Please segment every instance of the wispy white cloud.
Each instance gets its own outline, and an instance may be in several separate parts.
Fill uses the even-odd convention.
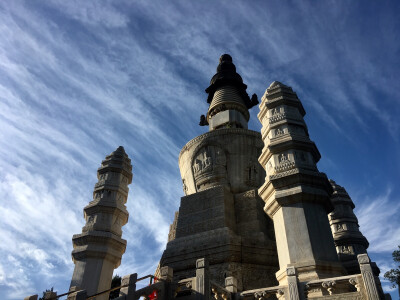
[[[371,90],[390,85],[399,74],[382,71],[381,64],[365,63],[371,57],[369,53],[358,55],[364,40],[358,40],[342,31],[352,13],[334,5],[320,18],[316,7],[304,3],[284,8],[272,1],[269,5],[249,6],[243,2],[207,2],[213,8],[205,10],[204,2],[176,2],[167,4],[157,1],[86,2],[56,1],[41,3],[17,2],[0,5],[0,181],[0,190],[5,200],[0,203],[0,234],[7,247],[0,245],[0,286],[6,286],[7,292],[0,291],[0,296],[7,299],[20,298],[30,291],[40,292],[53,284],[65,292],[73,266],[70,257],[72,234],[80,232],[83,225],[82,209],[91,199],[96,169],[106,154],[122,144],[132,159],[134,177],[127,205],[130,212],[130,220],[123,230],[128,246],[120,269],[121,275],[134,272],[151,273],[156,266],[167,238],[168,227],[178,206],[182,191],[177,162],[180,149],[186,141],[207,130],[197,126],[198,116],[207,110],[205,88],[215,69],[219,55],[225,52],[232,54],[239,72],[249,86],[249,93],[262,93],[271,81],[278,80],[292,84],[300,97],[317,115],[317,119],[354,140],[354,134],[343,129],[343,124],[367,131],[373,127],[359,111],[376,114],[385,127],[397,132],[399,123],[388,107],[382,108],[378,98],[367,97]],[[359,206],[361,228],[371,241],[371,251],[388,251],[392,244],[379,240],[379,233],[367,221],[375,208],[380,213],[378,218],[387,228],[384,218],[395,218],[379,210],[381,206],[388,208],[393,201],[388,195],[386,200],[373,199],[374,206]],[[359,82],[365,82],[359,94],[351,94]],[[330,28],[332,20],[340,17],[339,29]],[[333,34],[342,45],[351,43],[352,47],[336,47]],[[398,88],[392,87],[388,95],[400,95]],[[347,83],[356,75],[355,85]],[[39,283],[34,278],[46,278]],[[399,233],[390,227],[392,234]]]
[[[81,2],[79,1],[67,1],[69,2],[61,1],[54,0],[50,2],[54,7],[75,20],[83,23],[88,25],[97,26],[104,26],[112,28],[116,28],[125,27],[129,21],[129,18],[123,13],[114,8],[111,1],[94,2],[90,1]]]
[[[396,196],[392,194],[391,190],[389,187],[385,193],[376,197],[366,197],[356,209],[361,231],[366,236],[370,243],[369,252],[391,252],[395,250],[400,243],[400,222],[398,217],[400,213],[400,203]]]

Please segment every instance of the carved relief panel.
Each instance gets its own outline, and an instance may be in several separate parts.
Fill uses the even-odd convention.
[[[281,125],[278,127],[272,128],[269,133],[270,140],[271,139],[280,137],[289,132],[288,129],[288,125],[286,124],[282,125]]]
[[[227,182],[226,161],[226,156],[223,150],[219,147],[210,145],[202,148],[198,151],[192,163],[192,167],[196,188],[198,191],[211,186],[215,186],[219,184],[223,184]]]
[[[253,187],[258,187],[259,185],[259,166],[258,162],[254,162],[250,160],[248,165],[246,169],[245,170],[245,174],[244,179],[245,177],[245,182],[248,186]]]
[[[294,168],[295,166],[294,160],[294,156],[292,152],[290,151],[286,151],[274,156],[276,165],[275,168],[275,172],[277,173],[286,171]]]
[[[278,122],[286,118],[289,118],[301,120],[303,119],[300,113],[296,107],[294,107],[286,105],[282,105],[280,106],[279,106],[269,110],[267,115],[269,119],[269,124],[274,124],[272,123]]]

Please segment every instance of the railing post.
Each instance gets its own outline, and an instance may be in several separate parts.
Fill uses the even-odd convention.
[[[165,266],[160,269],[160,271],[161,277],[159,278],[165,281],[170,282],[173,280],[173,268],[166,266]]]
[[[209,263],[207,259],[206,258],[196,259],[196,282],[197,300],[209,300],[210,298],[210,284]]]
[[[225,286],[226,290],[227,290],[232,293],[237,293],[237,279],[235,277],[231,276],[232,277],[226,277],[225,280]]]
[[[288,297],[285,298],[288,300],[299,300],[300,298],[299,293],[298,284],[295,267],[289,267],[286,269],[288,288]]]
[[[358,254],[357,257],[360,267],[361,273],[363,280],[368,299],[371,300],[376,300],[380,299],[377,285],[373,272],[370,259],[367,254]]]
[[[38,299],[38,295],[30,295],[32,296],[28,296],[23,299],[25,300],[37,300]]]
[[[134,300],[136,289],[137,273],[132,273],[134,274],[127,275],[122,278],[121,282],[121,286],[123,286],[127,285],[127,287],[124,287],[120,289],[119,296],[123,296],[127,297],[124,299],[129,300]]]
[[[68,295],[67,300],[86,300],[87,296],[87,294],[86,290],[81,290],[77,291]]]
[[[48,292],[45,292],[44,299],[47,300],[56,300],[57,298],[57,292],[50,291],[46,291]]]

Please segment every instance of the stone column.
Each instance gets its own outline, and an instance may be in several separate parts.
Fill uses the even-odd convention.
[[[57,298],[57,292],[50,291],[46,291],[48,292],[45,292],[44,299],[47,300],[56,300]]]
[[[207,259],[203,258],[196,260],[196,284],[197,300],[209,300],[210,298],[210,280],[209,263]]]
[[[166,266],[160,268],[160,279],[165,281],[167,282],[171,282],[173,279],[173,268]]]
[[[86,290],[80,290],[78,291],[77,291],[68,295],[67,300],[86,300],[87,296]],[[98,299],[98,297],[95,298]]]
[[[360,269],[357,257],[358,254],[366,254],[369,244],[366,238],[362,234],[359,229],[358,220],[353,211],[355,206],[352,200],[344,188],[331,179],[330,181],[333,189],[333,193],[331,197],[331,201],[334,206],[334,210],[329,215],[329,221],[339,259],[346,269],[348,274],[360,274]],[[379,270],[375,263],[374,270],[379,276]]]
[[[360,267],[362,277],[368,300],[377,300],[381,299],[379,295],[379,291],[377,283],[371,266],[371,262],[370,259],[367,254],[361,254],[357,256]]]
[[[237,279],[235,277],[231,276],[232,277],[226,277],[225,280],[225,286],[226,290],[227,290],[232,293],[237,293]]]
[[[121,145],[118,149],[106,157],[97,173],[98,181],[95,186],[93,194],[93,200],[84,209],[84,216],[86,220],[86,224],[82,229],[82,233],[73,236],[73,247],[72,256],[75,266],[71,282],[71,286],[76,286],[87,291],[88,296],[110,289],[113,270],[119,266],[122,255],[125,251],[126,245],[126,240],[122,239],[122,226],[126,224],[128,220],[128,213],[125,206],[129,191],[128,186],[132,180],[132,169],[131,162]],[[108,299],[108,293],[96,297],[96,300]]]
[[[264,210],[273,220],[277,246],[280,269],[276,274],[281,286],[288,284],[286,269],[290,267],[295,267],[300,281],[305,281],[342,275],[344,270],[338,260],[327,215],[333,208],[330,199],[332,189],[325,174],[318,171],[316,164],[320,158],[320,154],[315,144],[310,140],[307,127],[303,119],[305,112],[303,107],[295,92],[289,87],[275,81],[270,86],[262,98],[258,117],[263,126],[261,132],[264,143],[264,148],[258,160],[267,173],[265,182],[258,191],[265,203]]]
[[[137,273],[132,273],[134,274],[127,275],[122,278],[121,282],[121,286],[127,286],[122,288],[121,287],[119,294],[120,297],[125,296],[126,298],[124,299],[129,300],[135,300],[136,285],[137,279]]]
[[[288,297],[285,298],[288,300],[299,300],[300,298],[298,284],[298,282],[296,274],[296,270],[294,267],[290,267],[286,269],[286,273],[287,277],[286,278],[288,286]]]

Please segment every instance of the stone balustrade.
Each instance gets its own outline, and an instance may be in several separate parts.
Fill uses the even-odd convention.
[[[346,299],[362,299],[371,300],[386,299],[378,282],[373,275],[370,259],[367,254],[357,255],[362,274],[357,274],[313,280],[305,282],[299,281],[296,268],[289,266],[286,270],[287,285],[281,285],[237,292],[237,280],[234,276],[225,278],[225,288],[211,280],[208,260],[203,258],[196,261],[196,276],[183,279],[177,282],[173,282],[173,269],[167,266],[160,269],[160,276],[157,281],[136,291],[136,282],[155,276],[149,275],[138,279],[136,273],[122,277],[119,297],[114,300],[137,300],[141,298],[148,299],[150,295],[156,291],[158,300],[168,300],[176,298],[183,300],[245,300],[284,299],[288,300],[307,299],[329,299],[333,300]],[[50,292],[45,295],[45,299],[57,299],[61,296],[69,294],[67,300],[86,300],[95,299],[99,294],[88,296],[85,290],[78,290],[73,286],[68,293],[57,296],[57,292]],[[24,300],[38,300],[37,294],[25,298]],[[109,293],[111,289],[101,293]]]

